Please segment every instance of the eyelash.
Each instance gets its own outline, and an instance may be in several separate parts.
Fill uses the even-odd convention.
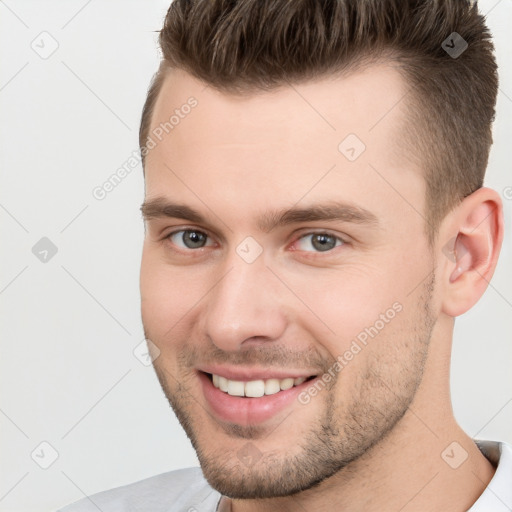
[[[303,252],[316,254],[331,253],[337,248],[347,244],[348,242],[339,236],[333,234],[328,231],[313,231],[304,233],[297,237],[292,244],[293,245],[306,238],[309,236],[320,235],[325,235],[335,239],[336,245],[331,249],[324,251],[303,251]],[[213,239],[207,233],[198,229],[190,228],[184,228],[171,232],[164,237],[164,240],[175,246],[171,239],[174,236],[181,233],[190,232],[199,233],[206,236],[209,240]],[[195,249],[193,248],[178,248],[178,251],[182,251],[188,253],[197,252],[201,249],[212,246],[207,245]],[[291,249],[295,251],[301,249]]]

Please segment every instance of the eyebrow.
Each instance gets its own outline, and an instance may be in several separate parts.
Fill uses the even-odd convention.
[[[258,228],[262,231],[269,232],[276,228],[296,223],[316,221],[336,221],[374,226],[378,226],[378,219],[372,212],[357,206],[336,201],[327,201],[327,202],[304,207],[295,206],[287,209],[272,211],[263,214],[257,221]],[[186,205],[171,202],[164,198],[158,197],[144,202],[140,208],[145,221],[156,218],[178,218],[205,225],[210,224],[206,218],[196,210]]]

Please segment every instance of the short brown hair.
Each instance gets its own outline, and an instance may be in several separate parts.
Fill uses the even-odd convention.
[[[142,114],[139,136],[141,151],[146,145],[155,103],[167,71],[178,67],[222,92],[241,95],[270,90],[291,83],[298,83],[321,78],[384,58],[394,60],[411,88],[405,143],[408,153],[419,158],[426,180],[426,233],[432,243],[442,218],[461,200],[482,186],[492,139],[491,129],[498,87],[497,69],[490,33],[474,1],[466,0],[174,0],[169,8],[159,38],[163,58],[159,69],[152,80]],[[456,45],[467,43],[467,49],[457,56],[447,50]]]

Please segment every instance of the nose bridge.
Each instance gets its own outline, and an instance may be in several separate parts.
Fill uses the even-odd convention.
[[[237,350],[244,341],[253,338],[264,339],[268,341],[278,338],[281,334],[285,327],[285,317],[276,295],[272,293],[271,280],[272,276],[266,267],[263,257],[259,257],[249,263],[235,251],[226,261],[226,270],[209,295],[206,311],[205,329],[212,342],[223,350]]]

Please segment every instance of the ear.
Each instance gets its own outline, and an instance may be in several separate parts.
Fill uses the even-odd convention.
[[[443,228],[440,232],[444,238],[443,255],[441,261],[442,269],[439,273],[443,280],[444,293],[442,303],[442,311],[453,318],[466,312],[480,299],[487,287],[496,267],[504,233],[503,209],[500,197],[496,191],[482,187],[463,200],[461,204],[450,213],[443,223]]]

